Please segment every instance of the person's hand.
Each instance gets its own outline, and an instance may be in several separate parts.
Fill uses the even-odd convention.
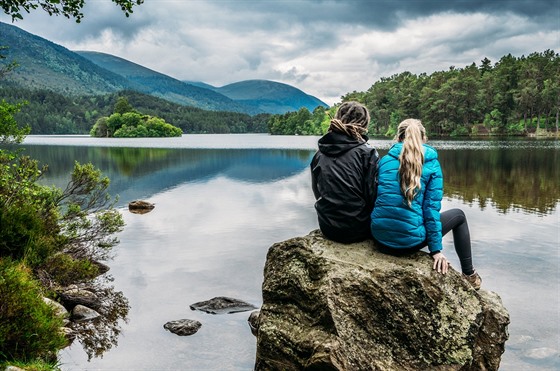
[[[446,274],[448,270],[449,264],[449,263],[446,257],[440,252],[439,252],[431,256],[434,260],[433,269],[438,271],[437,272],[439,273]]]

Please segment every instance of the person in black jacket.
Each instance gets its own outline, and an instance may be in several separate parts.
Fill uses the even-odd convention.
[[[376,150],[368,144],[367,130],[370,118],[367,108],[358,102],[345,102],[339,107],[335,116],[331,121],[328,133],[319,139],[318,144],[319,149],[311,161],[312,187],[316,200],[315,207],[318,217],[319,226],[324,236],[335,241],[345,243],[359,242],[371,238],[370,217],[376,197],[376,183],[378,154]]]

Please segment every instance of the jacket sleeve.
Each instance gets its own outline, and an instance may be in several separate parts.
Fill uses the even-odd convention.
[[[424,223],[426,230],[428,246],[430,252],[434,253],[442,250],[442,228],[440,218],[441,201],[443,197],[443,176],[439,162],[435,159],[434,166],[434,170],[431,174],[426,186],[423,204],[423,213]]]
[[[363,193],[365,197],[366,204],[368,208],[370,213],[373,208],[377,194],[378,174],[378,163],[379,157],[378,153],[376,149],[372,148],[365,158],[364,171],[365,171],[364,178],[364,188]]]
[[[315,199],[318,200],[321,196],[318,189],[317,182],[317,176],[315,168],[317,164],[318,160],[318,157],[319,153],[317,152],[314,156],[310,164],[311,177],[312,183],[312,188],[314,195]]]

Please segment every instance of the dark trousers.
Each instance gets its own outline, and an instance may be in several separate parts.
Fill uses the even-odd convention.
[[[442,227],[442,235],[446,235],[449,231],[453,230],[453,238],[455,250],[459,258],[461,266],[462,273],[469,275],[473,274],[474,270],[472,262],[472,258],[470,234],[466,217],[464,213],[461,209],[451,209],[440,213],[440,219]],[[418,245],[413,247],[400,249],[387,247],[376,241],[377,246],[379,247],[380,251],[387,254],[400,256],[410,254],[418,251],[428,245],[427,240]]]

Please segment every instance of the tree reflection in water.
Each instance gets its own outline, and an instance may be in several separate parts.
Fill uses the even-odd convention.
[[[97,295],[101,300],[101,305],[97,310],[101,316],[91,321],[77,322],[73,322],[71,327],[76,333],[76,339],[73,341],[79,341],[88,357],[88,361],[95,357],[102,357],[105,352],[117,345],[119,336],[122,330],[121,324],[128,322],[127,316],[129,312],[130,307],[127,299],[122,292],[116,291],[110,283],[113,279],[110,275],[97,280],[93,285],[87,288]]]

